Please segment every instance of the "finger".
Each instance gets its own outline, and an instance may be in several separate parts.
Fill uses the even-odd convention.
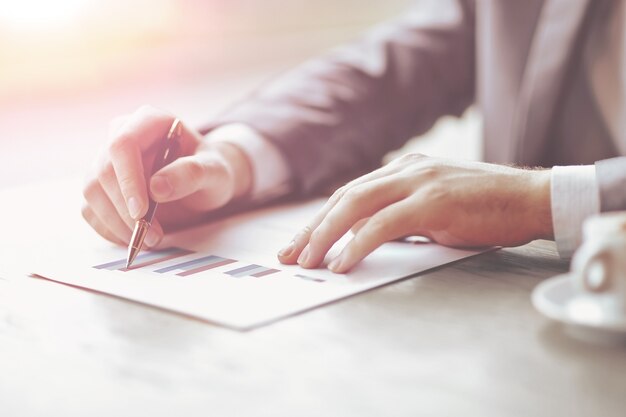
[[[311,234],[308,245],[298,259],[298,263],[305,268],[315,268],[323,261],[325,256],[335,242],[339,240],[357,221],[370,216],[382,209],[406,197],[408,192],[403,180],[395,176],[391,176],[372,181],[355,187],[345,193],[341,200],[330,210],[322,222]]]
[[[145,215],[148,207],[148,198],[144,173],[144,167],[141,153],[139,147],[133,143],[129,142],[124,143],[111,148],[111,155],[112,165],[115,171],[116,177],[128,211],[131,217],[136,220]]]
[[[232,198],[233,192],[233,179],[223,159],[213,152],[209,151],[178,159],[154,174],[150,180],[150,192],[156,202],[167,202],[179,200],[185,198],[191,198],[186,203],[191,208],[198,211],[204,211],[222,206]]]
[[[122,220],[113,204],[103,189],[99,181],[93,180],[84,189],[83,194],[91,212],[96,216],[103,225],[105,225],[108,231],[115,236],[117,241],[128,243],[131,237],[131,228]]]
[[[104,202],[98,210],[93,210],[99,213],[104,212],[98,216],[103,219],[105,216],[113,216],[112,211],[117,212],[117,218],[123,222],[125,229],[121,231],[122,225],[117,221],[109,228],[113,230],[117,236],[122,236],[125,243],[128,244],[131,238],[136,222],[129,214],[118,184],[115,173],[110,163],[101,170],[98,181],[109,201],[110,205],[106,206]],[[162,228],[158,221],[154,219],[148,232],[145,238],[145,244],[151,248],[155,247],[162,240],[164,233]]]
[[[164,235],[163,229],[159,221],[155,218],[153,219],[145,238],[144,243],[147,249],[153,249],[157,248],[163,239]]]
[[[316,229],[326,216],[331,209],[341,200],[344,194],[354,187],[367,183],[394,173],[400,170],[399,166],[393,164],[389,164],[353,180],[347,184],[337,189],[324,205],[304,228],[300,230],[288,244],[278,252],[278,258],[281,263],[288,264],[295,264],[301,253],[308,243],[312,232]]]
[[[143,154],[164,138],[174,120],[173,116],[159,110],[150,107],[144,106],[129,117],[123,123],[113,134],[110,147],[110,155],[120,188],[131,217],[136,220],[145,215],[148,207],[148,197]]]
[[[365,224],[369,219],[370,218],[365,218],[356,222],[351,228],[352,233],[356,234]]]
[[[155,143],[159,143],[165,138],[176,117],[169,113],[151,106],[142,106],[130,115],[120,118],[122,122],[113,122],[114,125],[119,123],[119,128],[113,132],[112,143],[115,143],[116,139],[127,140],[134,140],[139,146],[141,151],[145,151],[151,149]],[[185,138],[181,137],[182,144],[187,144],[189,138]]]
[[[125,245],[125,243],[119,240],[110,230],[96,215],[91,209],[88,205],[84,205],[82,211],[82,216],[93,229],[100,235],[107,240],[116,244],[121,245]]]
[[[329,265],[329,269],[336,273],[344,273],[348,271],[369,254],[384,243],[398,238],[411,232],[412,228],[413,219],[419,218],[417,204],[414,199],[408,198],[386,207],[375,214],[371,218],[355,235],[342,251]]]
[[[109,199],[113,205],[117,213],[127,226],[130,231],[134,228],[135,221],[131,216],[119,186],[118,180],[113,167],[111,163],[105,163],[98,175],[98,181]]]
[[[130,116],[131,115],[121,115],[123,116],[118,116],[112,119],[109,124],[109,137],[112,137],[116,135],[119,131],[127,122]]]

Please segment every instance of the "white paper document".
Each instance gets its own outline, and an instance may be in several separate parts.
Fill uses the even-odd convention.
[[[71,241],[51,247],[48,253],[42,255],[32,272],[44,278],[117,296],[184,314],[229,327],[244,330],[258,326],[440,266],[480,253],[476,251],[452,249],[429,243],[389,242],[375,251],[349,273],[344,275],[335,274],[323,267],[312,270],[280,264],[275,256],[278,250],[289,242],[321,206],[321,201],[269,208],[238,215],[167,237],[165,249],[140,254],[130,271],[125,269],[126,249],[112,246],[101,241],[89,242]],[[326,260],[332,259],[352,236],[349,232],[333,247]]]

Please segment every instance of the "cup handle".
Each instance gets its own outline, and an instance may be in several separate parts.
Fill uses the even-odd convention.
[[[605,292],[610,286],[610,277],[612,274],[613,265],[611,252],[609,248],[605,246],[596,251],[591,253],[583,259],[578,261],[582,267],[580,279],[585,290],[591,292]],[[598,264],[601,266],[601,274],[597,280],[590,281],[590,276],[591,268]]]

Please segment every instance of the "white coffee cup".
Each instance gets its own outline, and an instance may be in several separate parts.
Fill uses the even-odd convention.
[[[572,274],[579,292],[597,305],[606,320],[626,320],[626,211],[608,213],[591,217],[586,220],[583,226],[583,244],[575,254],[572,260]]]

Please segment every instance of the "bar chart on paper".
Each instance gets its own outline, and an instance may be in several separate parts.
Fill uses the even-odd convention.
[[[32,271],[38,275],[47,279],[89,289],[189,316],[235,329],[247,330],[374,288],[441,265],[474,255],[480,252],[446,248],[433,244],[390,242],[378,248],[347,275],[335,275],[323,266],[317,269],[303,269],[296,265],[282,265],[276,258],[277,251],[290,240],[300,225],[321,207],[321,201],[274,208],[246,213],[200,227],[181,232],[171,239],[172,244],[170,248],[139,254],[131,268],[126,269],[126,249],[109,245],[101,239],[78,244],[78,240],[66,239],[68,247],[56,246]],[[327,259],[336,256],[350,238],[348,233],[331,250]]]
[[[256,264],[243,262],[215,255],[201,255],[191,251],[179,248],[170,248],[157,251],[144,253],[136,257],[135,264],[126,269],[126,258],[116,260],[102,264],[93,266],[94,269],[125,272],[135,271],[150,272],[158,274],[174,275],[178,277],[202,276],[202,274],[211,271],[210,277],[215,277],[215,272],[219,272],[231,278],[261,278],[282,272],[280,269],[272,268]],[[301,274],[293,274],[293,277],[315,282],[325,282],[327,279]],[[204,274],[205,278],[210,275]]]

